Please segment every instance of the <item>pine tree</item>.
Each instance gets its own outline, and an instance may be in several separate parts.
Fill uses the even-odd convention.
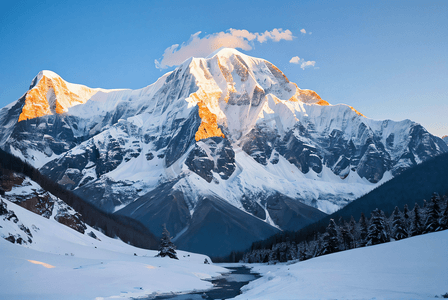
[[[269,263],[274,262],[275,262],[279,261],[279,252],[276,250],[278,250],[275,243],[272,247],[272,248],[269,252]]]
[[[365,246],[367,242],[366,240],[367,238],[368,233],[368,229],[367,220],[363,212],[362,211],[361,216],[359,221],[360,229],[360,242],[361,246]]]
[[[415,204],[412,217],[411,218],[411,225],[410,236],[414,236],[419,235],[422,233],[421,216],[420,208],[418,204],[416,202]]]
[[[347,250],[351,248],[351,243],[353,239],[349,231],[348,226],[349,225],[345,224],[341,226],[339,226],[340,237],[340,241],[341,240],[339,244],[341,245],[340,250]]]
[[[385,214],[382,210],[380,210],[380,214],[382,218],[384,221],[385,231],[387,236],[390,238],[390,237],[392,234],[392,214],[388,219]],[[389,241],[391,240],[387,240]]]
[[[440,198],[439,198],[438,194],[434,193],[430,201],[427,205],[427,215],[426,219],[425,224],[423,227],[423,233],[435,232],[436,231],[440,230],[439,221],[439,213],[440,209],[438,203]]]
[[[420,209],[420,217],[422,228],[423,231],[423,226],[427,216],[427,202],[425,198],[423,201],[423,205]]]
[[[287,254],[286,252],[287,257],[287,261],[294,260],[298,258],[297,252],[298,254],[297,246],[294,241],[294,243],[288,243],[290,244],[288,248],[287,249]]]
[[[353,216],[351,216],[351,219],[349,225],[349,231],[352,238],[352,240],[350,248],[357,248],[357,241],[359,237],[360,234],[359,233],[358,227],[355,220]]]
[[[410,213],[407,204],[404,205],[403,216],[403,226],[406,233],[406,237],[408,237],[410,236],[411,228],[410,216],[409,215]]]
[[[392,236],[395,240],[399,240],[403,239],[407,237],[407,234],[403,225],[403,219],[399,210],[396,206],[393,215],[392,232]]]
[[[445,204],[445,209],[443,211],[439,220],[439,223],[442,230],[448,229],[448,200],[445,196],[444,198],[446,200],[447,200]]]
[[[170,234],[166,227],[164,223],[163,228],[162,236],[159,248],[159,253],[155,256],[159,257],[163,257],[167,256],[173,259],[178,259],[177,254],[175,250],[176,248],[174,244],[172,243]]]
[[[298,257],[300,261],[303,261],[307,259],[307,245],[306,241],[301,243],[300,244],[298,248]]]
[[[319,255],[323,255],[333,253],[337,251],[339,242],[338,241],[338,237],[336,229],[336,225],[333,219],[330,219],[329,224],[323,237],[322,249]]]
[[[386,226],[382,211],[381,212],[378,208],[371,212],[372,217],[371,218],[370,225],[368,229],[367,241],[367,245],[374,245],[387,242],[391,241],[387,233]]]

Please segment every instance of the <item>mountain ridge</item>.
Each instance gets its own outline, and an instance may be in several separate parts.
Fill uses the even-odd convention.
[[[266,238],[273,230],[296,230],[322,217],[318,210],[331,213],[405,170],[432,157],[448,151],[448,146],[440,139],[430,134],[420,125],[409,120],[397,122],[388,120],[380,121],[369,119],[347,104],[331,105],[320,98],[314,91],[302,90],[274,65],[263,59],[250,57],[233,49],[222,49],[209,58],[190,58],[173,71],[163,75],[154,83],[139,90],[99,90],[82,104],[74,105],[61,114],[53,113],[17,122],[26,101],[27,93],[15,103],[0,110],[0,147],[29,162],[54,181],[73,191],[97,207],[109,213],[132,213],[125,208],[139,199],[156,211],[170,208],[153,197],[170,197],[174,195],[184,203],[177,207],[185,212],[185,221],[179,215],[173,224],[183,224],[171,230],[173,235],[185,234],[189,225],[200,219],[205,221],[208,215],[194,214],[204,200],[227,203],[242,212],[237,214],[239,218],[253,217],[253,224],[264,221]],[[237,222],[229,224],[223,221],[222,225],[247,230]],[[150,229],[153,233],[159,231],[158,224],[152,224]],[[307,219],[301,212],[311,213],[312,219]],[[174,183],[168,192],[165,187],[168,182]],[[137,214],[145,216],[147,212],[142,211]],[[234,236],[226,236],[231,242]],[[222,214],[225,210],[215,209]],[[301,222],[293,222],[294,217]]]

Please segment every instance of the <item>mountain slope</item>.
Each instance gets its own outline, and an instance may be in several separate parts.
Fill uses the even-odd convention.
[[[212,284],[204,279],[218,276],[229,270],[210,264],[204,264],[204,259],[211,260],[207,256],[177,250],[178,260],[156,257],[157,251],[134,247],[117,239],[113,239],[87,225],[86,231],[91,235],[83,234],[62,225],[52,218],[44,218],[0,197],[0,235],[7,230],[11,231],[17,223],[28,229],[33,243],[15,245],[0,237],[0,280],[1,284],[0,299],[133,299],[159,293],[184,292],[211,288]],[[18,223],[5,219],[1,212],[2,203],[18,219]],[[23,233],[16,225],[17,230]]]
[[[127,205],[150,194],[162,193],[166,184],[177,182],[172,187],[172,194],[182,194],[183,203],[174,221],[173,235],[185,234],[189,225],[194,223],[195,210],[204,198],[222,199],[242,212],[241,218],[251,215],[268,226],[267,232],[278,229],[296,230],[322,217],[318,210],[330,213],[342,207],[408,168],[447,151],[448,147],[441,139],[431,135],[420,125],[408,120],[399,122],[370,120],[348,105],[330,105],[313,91],[300,89],[269,61],[245,55],[233,49],[220,49],[207,58],[191,58],[147,87],[137,90],[110,90],[75,88],[65,82],[73,101],[58,100],[60,93],[47,93],[46,100],[51,108],[45,114],[24,120],[20,119],[25,107],[31,105],[31,91],[14,103],[0,111],[0,144],[2,148],[30,162],[53,180],[71,190],[105,212],[146,216],[145,206],[126,209]],[[148,228],[153,232],[159,232],[161,223],[169,221],[161,217]],[[65,81],[52,74],[53,90],[56,81],[63,87]],[[43,77],[39,75],[34,81],[31,90],[40,85]],[[62,103],[63,108],[51,110],[52,103]],[[280,204],[272,202],[275,197]]]
[[[0,195],[4,198],[30,211],[48,219],[53,219],[83,234],[89,234],[85,232],[86,224],[103,230],[103,233],[111,237],[118,237],[123,241],[132,245],[144,248],[151,249],[157,248],[159,242],[150,231],[139,222],[126,216],[120,216],[108,214],[104,212],[57,184],[49,180],[36,169],[12,155],[0,149]],[[16,242],[17,238],[23,241],[23,237],[13,235],[8,239],[12,242]],[[8,221],[13,215],[5,209],[2,210],[7,216]],[[10,237],[6,232],[7,235],[2,237]]]
[[[448,175],[446,171],[448,168],[448,152],[427,161],[411,169],[405,171],[400,175],[394,178],[349,204],[340,210],[320,220],[308,228],[304,229],[310,232],[315,231],[322,231],[327,227],[330,218],[337,220],[342,217],[348,221],[352,215],[357,221],[362,211],[368,217],[370,212],[377,208],[385,212],[389,216],[397,205],[401,211],[406,204],[411,210],[416,202],[422,207],[424,198],[428,201],[435,192],[441,195],[448,194]]]
[[[238,300],[249,299],[432,299],[447,294],[446,279],[448,275],[448,260],[446,260],[446,247],[448,247],[448,229],[441,232],[437,232],[393,242],[331,254],[292,264],[268,265],[255,265],[254,271],[261,273],[263,277],[250,283],[243,288],[243,293],[234,299]]]

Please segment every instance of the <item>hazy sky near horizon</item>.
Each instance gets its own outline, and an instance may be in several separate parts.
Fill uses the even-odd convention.
[[[219,46],[234,47],[245,54],[266,59],[283,71],[287,77],[301,88],[314,90],[324,99],[333,104],[344,103],[352,106],[369,118],[398,120],[409,119],[420,123],[436,136],[448,135],[448,1],[284,1],[107,1],[5,1],[0,2],[0,108],[14,101],[26,92],[32,79],[41,70],[52,70],[69,82],[104,88],[142,88],[154,82],[167,71],[173,70],[178,62],[189,56],[206,56]]]

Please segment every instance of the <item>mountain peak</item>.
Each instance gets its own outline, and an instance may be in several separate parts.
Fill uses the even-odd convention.
[[[281,70],[267,60],[246,55],[232,48],[220,48],[206,58],[191,58],[184,62],[183,66],[188,65],[189,71],[194,77],[197,90],[189,95],[186,101],[191,105],[198,105],[202,123],[196,137],[196,141],[215,136],[224,136],[219,126],[224,126],[232,140],[237,140],[251,130],[260,119],[277,116],[281,119],[289,119],[285,114],[292,117],[295,111],[301,111],[301,104],[313,104],[326,106],[330,104],[321,98],[316,92],[299,88],[295,83],[291,82]],[[180,75],[184,67],[180,67],[175,73]]]
[[[221,47],[213,52],[208,56],[205,58],[211,58],[215,56],[216,55],[220,56],[224,56],[229,57],[234,54],[237,55],[245,55],[233,48]]]
[[[82,85],[68,83],[64,80],[56,73],[48,70],[41,70],[34,79],[30,88],[26,95],[25,102],[18,120],[18,122],[25,120],[48,115],[66,113],[71,106],[84,103],[100,89],[92,89]]]
[[[49,70],[43,70],[39,72],[37,76],[40,80],[43,76],[45,76],[49,78],[61,78],[61,76],[54,72]]]

